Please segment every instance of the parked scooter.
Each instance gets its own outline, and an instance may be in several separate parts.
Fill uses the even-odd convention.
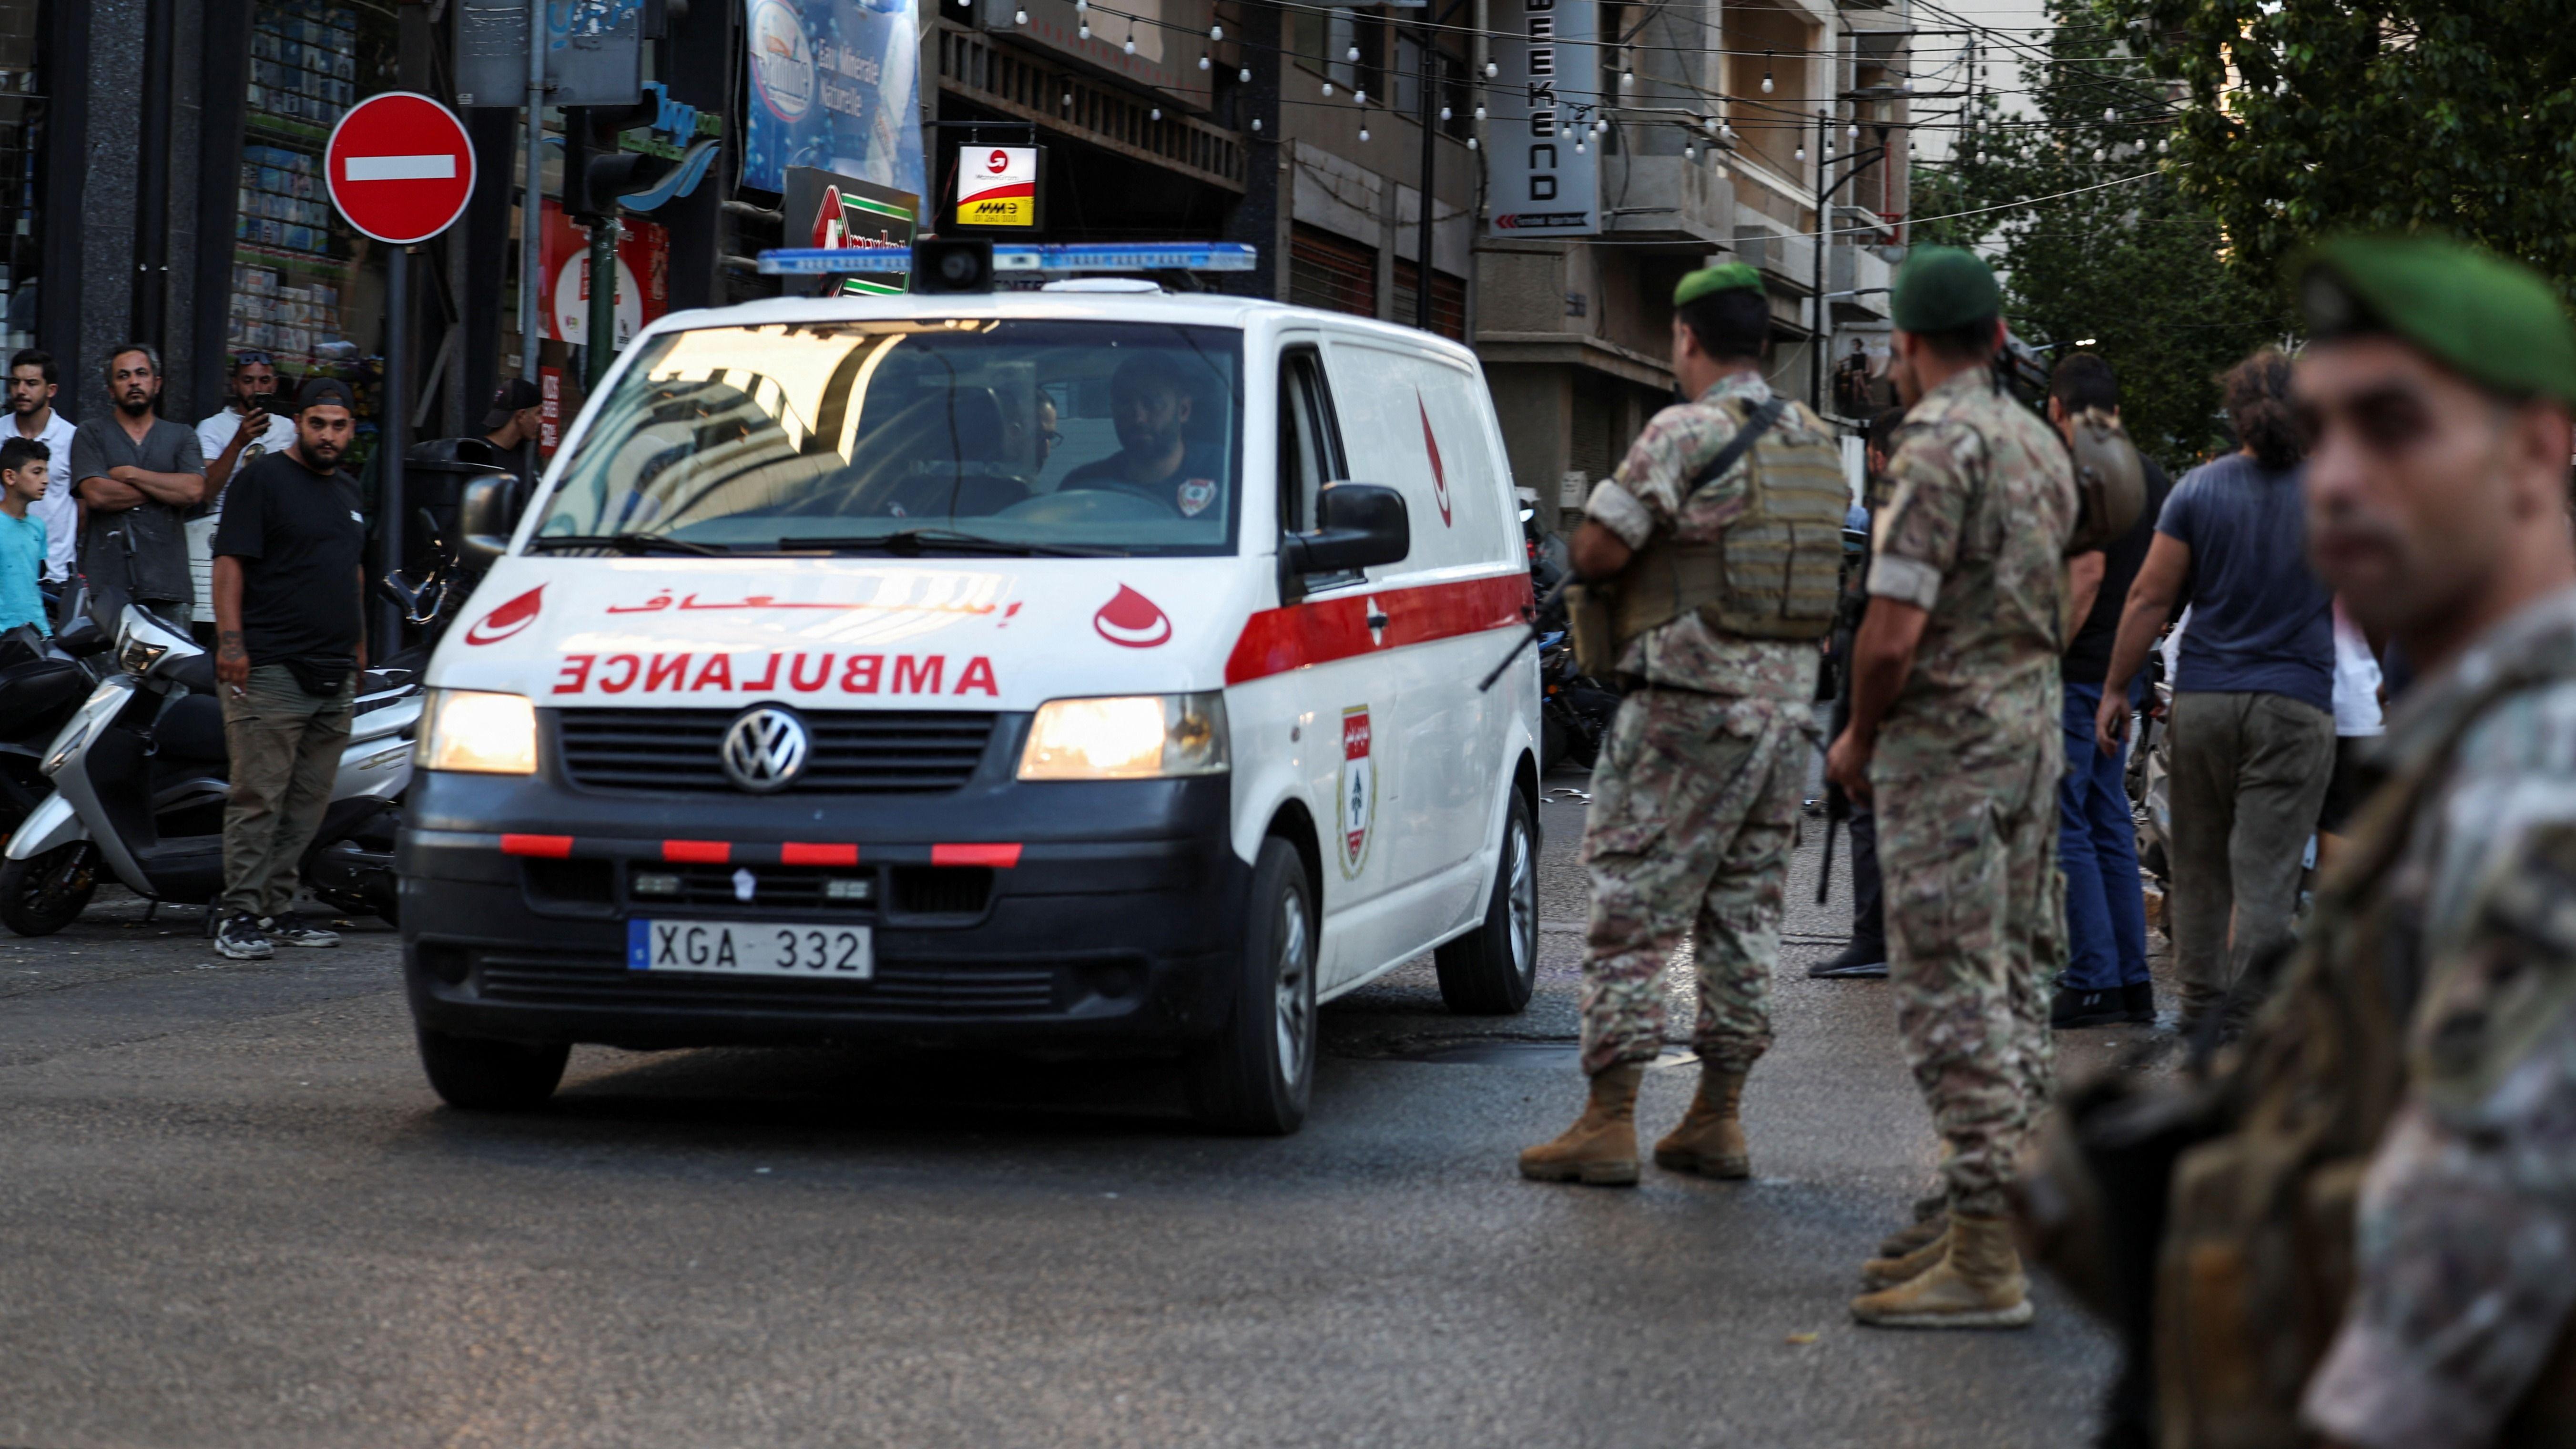
[[[0,838],[13,831],[53,791],[41,768],[50,744],[80,707],[104,670],[95,666],[114,641],[94,621],[75,615],[77,621],[50,639],[29,627],[0,634]]]
[[[27,936],[51,934],[78,918],[94,893],[102,868],[136,894],[157,902],[205,903],[220,893],[223,878],[222,819],[228,789],[223,719],[211,657],[181,630],[130,603],[123,610],[114,655],[120,670],[99,682],[50,744],[38,766],[53,788],[11,835],[0,869],[0,925]],[[412,741],[421,710],[420,651],[412,650],[365,672],[329,808],[301,867],[315,897],[338,909],[393,917],[396,897],[392,860],[399,799],[410,778]]]

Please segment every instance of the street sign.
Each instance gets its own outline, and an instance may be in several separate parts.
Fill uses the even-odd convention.
[[[326,184],[337,210],[355,229],[379,241],[405,247],[438,235],[461,216],[474,185],[475,159],[470,139],[456,115],[431,97],[407,92],[387,92],[364,100],[347,112],[331,133],[325,155]]]

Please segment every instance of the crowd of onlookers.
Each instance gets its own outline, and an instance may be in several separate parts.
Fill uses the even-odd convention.
[[[2309,569],[2301,486],[2303,437],[2289,401],[2289,360],[2267,349],[2222,378],[2224,406],[2237,445],[2171,481],[2152,460],[2142,459],[2144,508],[2125,536],[2070,563],[2072,633],[2062,663],[2066,768],[2060,787],[2059,859],[2066,886],[2066,962],[2051,1015],[2059,1029],[2157,1020],[2146,950],[2148,919],[2127,750],[2130,719],[2141,710],[2164,718],[2170,821],[2165,910],[2185,1031],[2218,1014],[2249,971],[2278,956],[2291,939],[2303,880],[2332,848],[2361,794],[2354,761],[2361,742],[2381,732],[2384,649],[2354,625]],[[1887,962],[1868,812],[1853,815],[1855,924],[1850,945],[1809,972],[1823,978],[1884,976]],[[2112,368],[2100,355],[2080,351],[2061,360],[2052,373],[2046,416],[2070,442],[2079,419],[2119,420],[2120,396]],[[1902,415],[1892,409],[1873,426],[1867,443],[1873,475],[1883,469]],[[2161,654],[2170,705],[2148,688],[2149,655]]]

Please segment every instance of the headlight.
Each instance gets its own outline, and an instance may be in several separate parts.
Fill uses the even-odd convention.
[[[1017,776],[1024,780],[1082,780],[1152,778],[1223,773],[1228,767],[1225,713],[1220,693],[1052,700],[1042,705],[1033,719]]]
[[[527,698],[514,694],[451,690],[432,690],[427,708],[428,721],[421,733],[418,764],[429,769],[502,774],[530,774],[536,770],[536,724],[533,706]]]
[[[168,642],[148,639],[138,633],[128,633],[117,660],[122,669],[139,677],[145,676],[170,651]]]

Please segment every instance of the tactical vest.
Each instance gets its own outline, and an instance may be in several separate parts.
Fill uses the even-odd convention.
[[[1616,580],[1612,595],[1612,655],[1615,660],[1638,637],[1691,611],[1720,636],[1773,640],[1812,640],[1826,635],[1834,624],[1843,554],[1842,527],[1851,496],[1839,455],[1820,418],[1793,402],[1775,425],[1761,434],[1744,457],[1747,506],[1716,541],[1684,543],[1659,535],[1637,552]],[[1719,403],[1740,430],[1752,413],[1739,399]],[[1698,487],[1718,481],[1701,477]]]
[[[2404,932],[2386,883],[2462,736],[2503,697],[2539,685],[2576,678],[2576,659],[2511,670],[2474,699],[2423,763],[2372,796],[2356,824],[2351,864],[2330,882],[2290,972],[2255,1026],[2235,1069],[2216,1084],[2222,1133],[2183,1152],[2174,1163],[2163,1248],[2155,1268],[2154,1349],[2160,1442],[2167,1449],[2250,1449],[2306,1442],[2296,1420],[2299,1398],[2342,1322],[2355,1285],[2355,1214],[2364,1170],[2405,1092],[2407,1022],[2415,1002],[2396,999],[2389,955],[2420,949]],[[2568,1331],[2495,1442],[2502,1449],[2576,1443],[2576,1331]]]

